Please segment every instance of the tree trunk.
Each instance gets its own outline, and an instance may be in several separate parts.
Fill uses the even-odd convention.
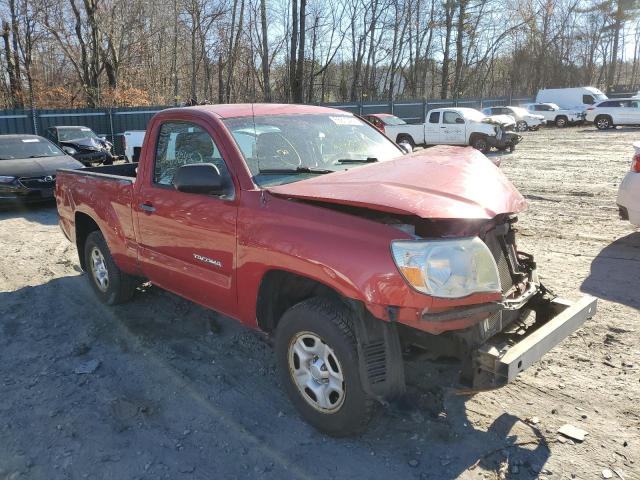
[[[291,7],[292,5],[292,10],[291,14],[292,22],[291,43],[290,47],[289,70],[289,83],[288,94],[289,99],[293,99],[295,96],[294,92],[297,69],[296,66],[296,59],[298,35],[298,21],[297,0],[292,0]]]
[[[262,44],[262,71],[264,90],[264,102],[272,102],[271,92],[270,77],[268,38],[268,32],[266,12],[266,0],[260,0],[261,16]]]
[[[440,94],[443,99],[447,98],[448,93],[449,73],[449,66],[450,60],[449,56],[453,19],[453,13],[455,6],[455,0],[448,0],[445,4],[445,43],[443,55],[443,59],[441,77],[441,92]]]

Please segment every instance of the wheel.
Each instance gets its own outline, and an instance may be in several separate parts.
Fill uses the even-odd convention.
[[[471,146],[476,149],[484,153],[488,152],[490,148],[488,144],[487,139],[483,136],[475,136],[471,141]]]
[[[415,143],[413,139],[410,135],[398,135],[396,143],[398,144],[402,142],[406,143],[410,145],[412,152],[415,147]]]
[[[133,296],[137,283],[136,278],[121,271],[114,262],[103,235],[100,231],[94,231],[87,237],[84,250],[85,266],[90,284],[101,302],[109,305],[113,305],[125,302]]]
[[[337,302],[314,296],[295,305],[285,312],[277,327],[275,345],[279,377],[285,391],[303,419],[322,432],[334,436],[347,436],[360,432],[366,427],[376,410],[375,400],[364,392],[360,378],[356,339],[349,322],[350,312],[347,307]]]
[[[555,123],[556,127],[561,128],[567,127],[568,121],[567,117],[563,116],[559,116],[555,119]]]
[[[611,128],[613,125],[611,118],[608,116],[602,115],[604,116],[600,116],[596,117],[595,122],[594,121],[596,127],[601,130],[605,130]]]
[[[528,123],[522,120],[516,123],[516,130],[520,132],[523,132],[527,130],[528,128]]]

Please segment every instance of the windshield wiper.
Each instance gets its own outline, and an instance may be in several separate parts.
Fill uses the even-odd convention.
[[[341,164],[354,163],[374,163],[379,161],[376,157],[368,157],[365,159],[341,159],[337,160],[337,163]]]
[[[263,169],[259,170],[259,174],[297,174],[301,173],[324,174],[333,173],[335,170],[326,169],[322,169],[311,167],[299,166],[295,168],[277,168]]]
[[[40,154],[42,155],[31,155],[27,157],[30,158],[44,158],[49,157],[54,155],[43,154],[45,155]]]

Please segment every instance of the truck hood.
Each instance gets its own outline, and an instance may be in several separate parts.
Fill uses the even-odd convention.
[[[515,125],[515,120],[512,116],[508,115],[500,114],[502,115],[495,115],[487,116],[484,120],[483,118],[483,123],[486,123],[496,125],[500,125],[504,127]]]
[[[469,147],[440,146],[413,153],[393,160],[365,165],[266,189],[272,194],[288,198],[353,206],[402,215],[413,215],[427,219],[490,219],[500,214],[520,212],[526,208],[526,201],[499,169],[481,153]]]
[[[46,157],[23,159],[0,160],[0,175],[18,177],[31,177],[51,175],[55,175],[58,169],[76,169],[84,167],[81,163],[66,155]]]

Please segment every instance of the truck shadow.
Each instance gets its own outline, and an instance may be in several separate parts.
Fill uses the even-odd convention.
[[[640,275],[640,232],[635,232],[616,240],[604,248],[592,261],[590,273],[581,286],[581,291],[591,295],[635,308],[640,310],[640,297],[637,291],[637,282]]]
[[[55,225],[58,221],[56,206],[54,201],[50,201],[46,202],[29,204],[22,204],[0,205],[0,222],[7,219],[19,218],[23,218],[31,222],[46,225]]]
[[[223,454],[228,476],[245,476],[247,462],[253,462],[277,478],[417,478],[452,479],[481,470],[518,472],[518,479],[538,478],[551,454],[542,432],[507,411],[492,419],[493,406],[480,414],[481,425],[469,417],[468,397],[456,395],[457,363],[427,360],[418,355],[407,359],[408,393],[384,408],[384,414],[359,438],[333,439],[318,433],[299,418],[278,384],[273,355],[266,337],[199,306],[149,285],[141,289],[130,303],[112,308],[99,304],[83,276],[69,276],[10,292],[0,292],[0,362],[6,366],[4,381],[18,386],[27,378],[38,377],[38,390],[47,391],[48,403],[18,431],[0,431],[0,443],[46,460],[48,447],[54,440],[59,448],[75,452],[73,470],[100,472],[105,451],[114,453],[126,467],[136,460],[136,449],[162,459],[170,479],[179,477],[185,462],[202,475],[218,471],[220,459],[215,455],[203,456],[199,449],[168,449],[165,445],[183,437],[187,420],[195,445],[230,445]],[[23,409],[19,388],[6,392],[3,414],[9,422]],[[96,358],[101,366],[94,375],[69,375],[79,363]],[[66,425],[66,421],[74,423],[74,436],[57,437],[56,425]],[[73,409],[67,409],[67,399],[75,399]],[[59,373],[42,376],[43,368]],[[49,410],[63,412],[50,419]],[[122,448],[123,440],[137,448]],[[99,443],[84,440],[99,438]]]

